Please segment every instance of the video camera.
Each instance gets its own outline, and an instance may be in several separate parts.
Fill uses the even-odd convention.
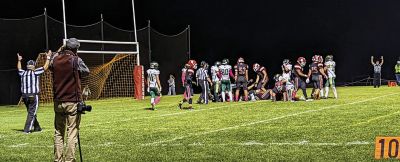
[[[79,102],[77,106],[77,109],[78,113],[85,114],[85,111],[91,112],[92,108],[92,106],[90,105],[86,105],[84,101],[80,102]]]

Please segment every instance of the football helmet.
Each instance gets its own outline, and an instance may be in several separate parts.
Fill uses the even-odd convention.
[[[297,59],[297,63],[299,63],[301,67],[304,67],[306,64],[306,59],[304,57],[300,57]]]
[[[225,65],[229,64],[229,59],[223,59],[222,62],[223,65]]]
[[[241,57],[240,56],[237,62],[239,64],[240,63],[244,63],[244,59]]]
[[[319,63],[323,63],[324,59],[323,60],[323,56],[319,55],[318,60]]]
[[[281,74],[277,74],[274,76],[274,80],[277,82],[282,80],[282,75]]]
[[[283,62],[283,64],[290,64],[290,60],[288,59],[284,59]]]
[[[321,56],[317,55],[315,55],[312,57],[312,61],[315,62],[319,62],[319,57]]]
[[[215,64],[215,66],[220,66],[221,64],[221,62],[220,61],[216,61]]]
[[[325,61],[333,61],[333,55],[327,55],[325,59]]]
[[[157,62],[153,61],[150,63],[150,68],[153,69],[158,69],[159,65]]]
[[[253,69],[256,73],[260,68],[260,65],[258,63],[254,63],[256,64],[253,64]]]
[[[194,60],[189,60],[187,64],[189,64],[190,68],[197,69],[197,62]]]

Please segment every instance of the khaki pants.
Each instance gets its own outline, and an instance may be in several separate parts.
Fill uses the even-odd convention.
[[[55,120],[54,127],[55,125],[54,144],[54,154],[55,158],[54,161],[65,161],[67,162],[72,161],[76,161],[75,157],[75,153],[77,142],[77,138],[80,121],[80,114],[77,113],[77,103],[69,102],[55,102],[54,105],[55,116]],[[64,138],[67,131],[68,138],[67,147],[65,156],[65,160],[63,159],[64,153],[64,148],[63,150],[64,142]]]

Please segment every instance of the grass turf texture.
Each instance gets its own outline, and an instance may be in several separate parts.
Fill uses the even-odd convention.
[[[182,96],[163,96],[156,112],[149,110],[149,96],[143,101],[137,101],[127,98],[110,99],[86,102],[93,106],[93,111],[83,115],[81,126],[81,138],[84,160],[89,161],[247,161],[284,160],[307,161],[311,160],[324,161],[372,161],[374,157],[374,141],[376,136],[400,136],[400,108],[400,89],[383,87],[378,89],[367,87],[347,87],[338,89],[339,99],[330,99],[311,102],[276,102],[266,101],[230,103],[212,103],[208,105],[194,105],[195,110],[179,110],[176,105]],[[0,161],[53,161],[53,127],[54,113],[51,105],[41,105],[37,115],[44,132],[26,134],[21,133],[26,117],[26,109],[22,106],[0,106]],[[79,159],[79,154],[77,149],[77,159]]]

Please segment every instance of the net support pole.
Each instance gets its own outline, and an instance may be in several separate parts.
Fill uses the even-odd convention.
[[[49,49],[49,45],[48,34],[48,21],[47,14],[47,10],[48,9],[44,8],[44,12],[45,22],[45,33],[46,45],[46,49]]]
[[[137,42],[137,36],[136,25],[135,10],[134,4],[134,0],[132,0],[132,4],[133,20],[134,32],[135,36],[134,37],[134,41]],[[135,56],[137,56],[137,65],[140,65],[140,60],[139,53]],[[137,51],[139,51],[139,45],[135,46],[137,47]]]
[[[150,20],[148,20],[148,40],[149,54],[149,64],[152,60],[151,55],[152,57],[151,42],[151,27]]]
[[[65,42],[67,39],[67,34],[66,25],[67,27],[66,22],[66,13],[65,4],[65,0],[62,0],[63,12],[63,18],[64,32],[64,40],[63,44],[67,43]]]
[[[191,58],[191,34],[190,25],[188,25],[188,56],[190,60]]]
[[[104,23],[103,14],[99,15],[101,16],[101,40],[104,41]],[[104,54],[102,54],[102,62],[104,65],[105,58]],[[104,44],[102,44],[101,49],[102,52],[104,49]]]

